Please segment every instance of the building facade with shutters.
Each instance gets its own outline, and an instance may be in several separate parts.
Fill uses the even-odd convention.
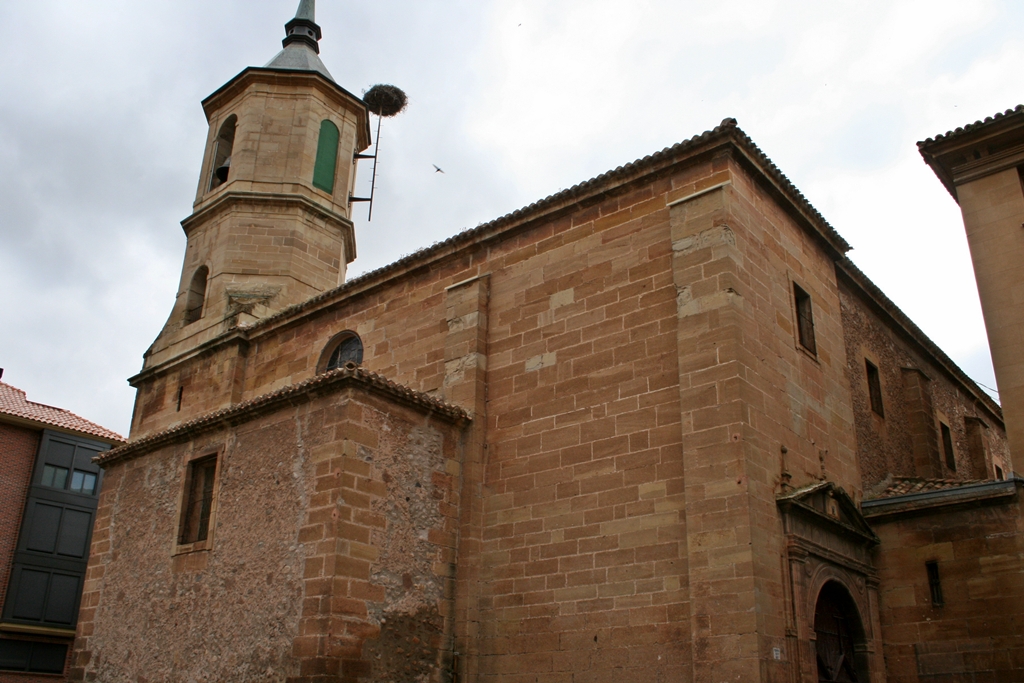
[[[65,410],[29,401],[23,391],[0,381],[0,682],[49,680],[64,673],[76,627],[102,473],[92,458],[125,440],[117,434]]]
[[[266,67],[246,69],[203,102],[210,130],[193,214],[182,222],[188,239],[178,295],[170,317],[132,381],[138,392],[129,443],[98,456],[104,479],[71,671],[71,680],[396,681],[551,683],[618,681],[1011,681],[1024,675],[1020,457],[1007,443],[1003,412],[845,256],[849,246],[733,121],[354,279],[344,279],[356,246],[350,211],[356,155],[369,145],[369,115],[362,101],[337,85],[318,57],[312,2],[303,0],[279,54]]]

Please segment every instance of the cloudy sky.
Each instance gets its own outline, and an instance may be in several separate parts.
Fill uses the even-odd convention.
[[[915,142],[1024,102],[1024,3],[1007,0],[867,0],[820,2],[756,0],[321,0],[322,58],[340,84],[358,95],[374,83],[391,82],[407,91],[411,105],[401,117],[384,122],[373,223],[356,207],[358,254],[351,276],[380,267],[410,252],[734,118],[855,248],[850,257],[975,379],[995,387],[959,209],[917,154]],[[276,54],[297,0],[35,0],[0,2],[0,297],[0,361],[4,381],[28,391],[29,399],[63,407],[126,434],[135,393],[124,381],[140,369],[142,354],[164,323],[173,303],[185,242],[179,222],[190,213],[207,131],[200,101],[248,65],[263,65]]]

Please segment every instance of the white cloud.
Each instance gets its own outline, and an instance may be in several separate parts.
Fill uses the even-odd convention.
[[[854,259],[930,334],[971,371],[986,373],[984,339],[957,207],[917,155],[914,142],[1012,106],[1022,100],[1023,6],[1008,0],[858,2],[642,0],[491,0],[380,0],[374,4],[320,3],[324,60],[341,85],[358,94],[375,82],[393,82],[410,93],[410,110],[384,125],[374,222],[366,224],[364,207],[355,209],[359,252],[353,275],[700,132],[732,115],[856,248]],[[198,102],[246,66],[263,64],[275,54],[295,0],[184,0],[156,2],[41,0],[0,5],[0,25],[11,27],[0,50],[0,288],[5,294],[0,360],[7,380],[29,391],[30,398],[66,407],[117,430],[126,431],[134,394],[125,383],[171,309],[184,243],[178,222],[190,212],[207,128]],[[360,191],[368,189],[369,165],[363,162]]]

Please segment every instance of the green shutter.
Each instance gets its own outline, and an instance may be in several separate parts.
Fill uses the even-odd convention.
[[[336,125],[328,120],[324,120],[321,125],[315,164],[313,179],[314,186],[329,193],[333,193],[339,141],[339,131]]]

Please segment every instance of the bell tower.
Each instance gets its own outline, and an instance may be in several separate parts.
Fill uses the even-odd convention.
[[[167,323],[145,357],[144,372],[190,351],[241,324],[253,322],[343,283],[347,266],[356,256],[354,229],[350,217],[350,201],[355,175],[355,155],[370,145],[368,111],[363,101],[338,85],[319,57],[320,28],[315,21],[315,0],[301,0],[295,17],[286,24],[282,50],[265,66],[247,68],[203,101],[209,131],[192,214],[181,223],[188,240],[177,296]]]

